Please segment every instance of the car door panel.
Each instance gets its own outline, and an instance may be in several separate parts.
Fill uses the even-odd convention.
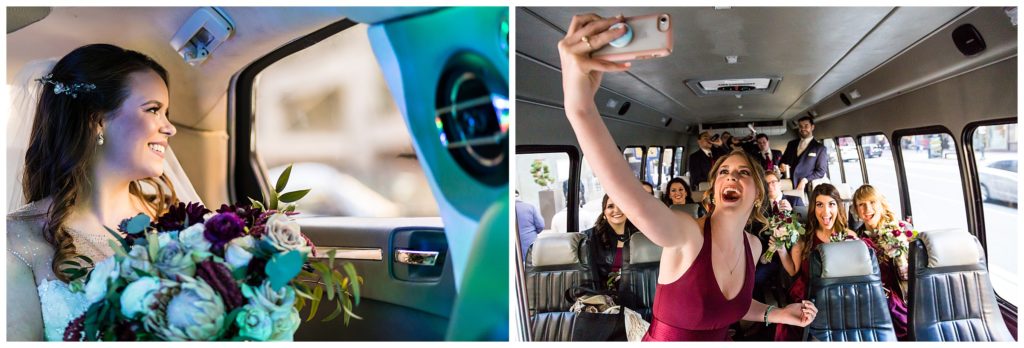
[[[313,217],[296,219],[304,232],[318,248],[317,255],[322,258],[327,250],[333,248],[356,259],[338,259],[335,263],[336,270],[344,262],[351,262],[362,279],[360,304],[352,309],[362,320],[352,319],[346,328],[340,318],[325,322],[320,321],[336,309],[333,302],[322,301],[316,317],[302,324],[294,339],[307,341],[326,340],[392,341],[411,340],[419,341],[442,340],[447,329],[455,296],[454,278],[444,238],[444,232],[440,218],[393,218]],[[436,251],[437,257],[434,266],[409,265],[396,261],[395,251],[399,250]],[[310,308],[308,304],[300,314],[303,320],[307,318]]]

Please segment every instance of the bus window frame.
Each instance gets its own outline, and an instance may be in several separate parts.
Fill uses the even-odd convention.
[[[628,145],[621,149],[620,153],[623,153],[623,158],[625,159],[624,151],[631,148],[640,148],[642,153],[641,160],[640,173],[637,174],[637,179],[642,181],[645,177],[646,173],[646,167],[647,151],[648,149],[646,145]]]
[[[987,232],[985,228],[984,211],[984,202],[981,201],[980,182],[980,178],[976,164],[978,164],[974,155],[973,136],[978,128],[988,126],[1012,124],[1019,124],[1018,118],[1001,118],[999,119],[977,121],[966,124],[961,134],[964,150],[966,154],[964,163],[969,172],[967,177],[975,179],[966,184],[969,189],[965,194],[965,199],[969,201],[968,210],[974,209],[973,214],[969,214],[968,224],[975,223],[978,227],[974,229],[974,234],[982,245],[985,252],[986,260],[989,260],[987,237]],[[1001,312],[1005,313],[1004,309],[1017,313],[1017,306],[1005,300],[996,292],[997,301],[1001,308]],[[1016,318],[1013,319],[1014,325],[1016,327]]]
[[[969,199],[967,183],[970,182],[965,170],[965,163],[963,162],[966,157],[962,152],[965,149],[961,147],[962,143],[958,143],[959,139],[955,136],[953,132],[946,127],[941,125],[933,125],[929,126],[900,129],[893,132],[891,139],[895,139],[900,140],[900,146],[893,146],[890,142],[890,148],[897,148],[893,151],[894,163],[897,167],[897,177],[899,184],[901,202],[905,202],[902,208],[904,217],[912,217],[912,203],[909,196],[909,187],[906,178],[906,168],[903,163],[902,148],[902,137],[909,137],[918,135],[943,134],[947,135],[952,139],[954,148],[958,159],[957,163],[961,181],[961,189],[964,203],[968,233],[977,236],[977,226],[973,225],[975,220],[972,218],[976,213]]]
[[[845,169],[843,164],[843,160],[841,157],[841,153],[838,142],[839,135],[838,137],[823,138],[821,142],[822,146],[829,150],[825,144],[825,140],[831,140],[835,149],[836,153],[836,158],[838,162],[837,166],[838,166],[840,175],[839,180],[840,183],[846,183],[845,174]],[[827,164],[826,169],[828,171],[829,179],[832,179],[830,167],[829,169]]]
[[[642,181],[646,181],[647,158],[649,152],[652,148],[656,148],[659,150],[657,152],[659,157],[658,162],[655,166],[657,169],[656,181],[651,184],[658,188],[661,182],[661,169],[662,163],[664,159],[664,146],[656,145],[652,145],[650,146],[646,146],[644,152],[643,164],[643,168],[641,176]]]
[[[582,160],[580,151],[577,147],[569,145],[517,145],[515,151],[515,155],[525,154],[564,153],[568,155],[570,163],[569,172],[569,181],[568,200],[567,204],[566,225],[567,232],[578,232],[579,228],[578,224],[579,194],[580,177]],[[569,221],[575,221],[575,224],[570,224]]]
[[[842,173],[842,184],[849,184],[846,179],[845,170],[845,162],[842,156],[842,152],[839,143],[839,138],[847,137],[853,140],[855,147],[859,166],[862,177],[862,181],[861,185],[868,183],[868,180],[865,168],[863,154],[859,136],[849,135],[841,135],[833,138],[834,143],[836,144],[837,152],[837,158],[839,162],[839,166]]]

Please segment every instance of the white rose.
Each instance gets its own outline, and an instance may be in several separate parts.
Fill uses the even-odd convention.
[[[294,333],[298,328],[301,322],[301,319],[297,310],[292,306],[290,313],[284,317],[276,318],[273,322],[273,332],[268,340],[269,341],[292,341]]]
[[[235,269],[246,267],[249,263],[253,256],[251,252],[255,246],[255,241],[252,236],[247,235],[247,236],[236,238],[230,241],[227,246],[225,252],[225,261]]]
[[[163,248],[172,241],[171,234],[173,232],[163,232],[157,234],[158,240],[158,246],[159,248]]]
[[[121,276],[129,281],[129,282],[137,280],[140,278],[139,272],[151,275],[156,275],[155,270],[150,260],[147,248],[137,244],[132,246],[126,257],[121,262],[120,266]]]
[[[212,245],[204,236],[205,228],[203,223],[197,223],[179,232],[179,240],[185,248],[191,251],[201,251],[208,252]]]
[[[120,271],[119,265],[114,257],[110,257],[98,263],[92,271],[88,282],[85,287],[86,297],[89,303],[94,303],[106,297],[109,281],[116,280],[119,275]]]
[[[249,299],[249,304],[261,307],[267,311],[275,321],[280,319],[287,314],[289,310],[293,309],[296,295],[294,289],[290,286],[284,286],[278,291],[274,290],[269,280],[265,280],[262,284],[256,287],[252,287],[247,284],[242,284],[242,293],[245,298]]]
[[[161,285],[161,279],[154,277],[143,277],[127,285],[121,296],[121,312],[125,317],[132,318],[141,313],[148,308],[148,304],[153,301],[153,295],[157,293]]]
[[[276,252],[286,252],[292,250],[298,250],[308,255],[311,250],[301,233],[299,225],[293,220],[285,214],[278,213],[271,216],[266,223],[266,231],[263,240],[267,242]]]

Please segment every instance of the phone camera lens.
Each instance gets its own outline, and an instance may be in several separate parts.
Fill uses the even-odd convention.
[[[661,23],[666,23],[668,19],[665,17],[661,17],[660,20]]]

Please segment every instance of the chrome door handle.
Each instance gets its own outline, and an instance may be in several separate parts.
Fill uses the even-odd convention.
[[[423,266],[434,266],[437,260],[439,253],[438,251],[423,251],[399,249],[394,252],[394,261],[403,264]]]

